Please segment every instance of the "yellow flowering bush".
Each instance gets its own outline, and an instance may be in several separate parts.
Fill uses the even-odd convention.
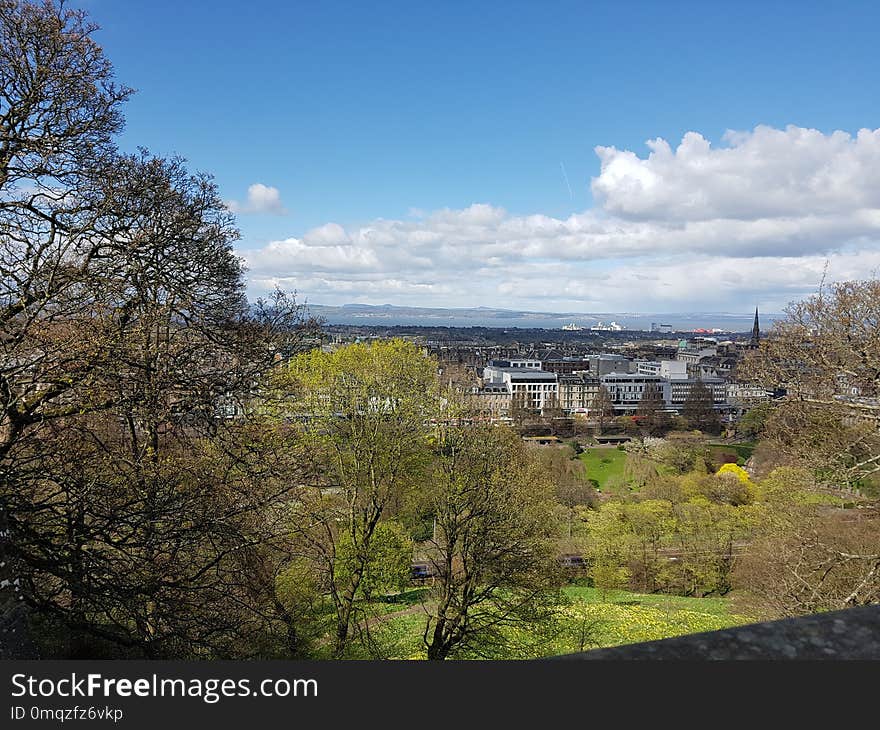
[[[743,483],[749,486],[754,486],[747,471],[735,463],[726,463],[720,467],[716,473],[718,475],[731,474],[735,476]]]

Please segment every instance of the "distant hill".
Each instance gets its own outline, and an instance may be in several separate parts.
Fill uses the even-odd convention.
[[[616,312],[598,313],[566,312],[542,312],[485,307],[461,308],[443,308],[413,307],[392,305],[348,304],[337,306],[308,304],[311,314],[324,318],[328,324],[394,325],[467,327],[471,326],[508,328],[512,327],[558,329],[572,323],[587,328],[602,322],[607,324],[613,321],[630,330],[649,330],[651,323],[668,324],[678,331],[716,328],[733,332],[743,332],[751,330],[754,313],[699,312],[695,313],[664,313],[660,314]],[[761,328],[766,330],[779,315],[761,313]]]

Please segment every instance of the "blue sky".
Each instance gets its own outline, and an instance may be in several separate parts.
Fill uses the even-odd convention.
[[[773,309],[811,290],[826,258],[833,276],[848,278],[861,267],[880,265],[874,212],[880,204],[858,179],[871,166],[878,140],[855,137],[859,130],[880,128],[876,39],[880,10],[873,4],[650,2],[445,3],[153,2],[93,0],[83,4],[102,27],[97,37],[116,67],[117,78],[138,90],[126,107],[127,127],[120,144],[186,156],[192,167],[214,173],[223,195],[239,213],[242,253],[251,265],[253,294],[278,283],[317,303],[358,302],[606,311],[728,310],[759,304]],[[743,190],[756,190],[755,200],[727,200],[724,184],[714,185],[695,172],[708,166]],[[696,132],[712,145],[692,156],[674,154],[688,132]],[[675,159],[650,162],[647,140],[666,139]],[[687,287],[695,272],[679,278],[668,272],[694,266],[707,286]],[[779,158],[779,178],[753,163],[754,157]],[[773,210],[761,206],[781,190]],[[595,147],[614,149],[603,162]],[[852,136],[833,143],[835,129]]]

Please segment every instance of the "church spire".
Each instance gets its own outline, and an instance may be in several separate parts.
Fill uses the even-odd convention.
[[[760,336],[760,330],[758,310],[756,306],[754,321],[750,343],[750,346],[756,348],[759,346]]]

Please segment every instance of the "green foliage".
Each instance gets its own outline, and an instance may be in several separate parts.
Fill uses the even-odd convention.
[[[774,404],[768,402],[756,406],[748,410],[742,417],[736,425],[736,432],[738,436],[749,439],[758,439],[763,433],[766,421],[774,406]]]
[[[629,453],[625,459],[624,470],[624,476],[633,488],[640,489],[653,480],[659,475],[658,463],[640,454],[634,453]]]
[[[321,586],[317,575],[308,561],[299,558],[291,562],[279,574],[276,579],[276,595],[287,610],[296,611],[303,607],[310,606],[315,602],[316,596],[321,596]]]
[[[683,474],[695,471],[706,472],[706,464],[710,458],[708,449],[701,437],[695,437],[691,435],[670,436],[670,437],[650,447],[648,453],[650,458],[667,467],[675,473]]]
[[[363,574],[358,586],[358,596],[368,599],[404,589],[409,583],[413,552],[413,541],[401,525],[393,521],[384,521],[377,524],[371,538],[369,555],[363,566]],[[352,572],[361,567],[350,533],[341,533],[337,540],[335,569],[337,578],[342,584],[347,584],[351,579]]]
[[[810,470],[803,467],[794,467],[786,466],[776,468],[757,485],[758,492],[763,501],[774,506],[832,506],[839,507],[843,506],[844,501],[841,497],[819,490],[815,476]]]
[[[630,571],[627,567],[618,565],[614,562],[599,560],[594,561],[589,571],[589,574],[594,586],[599,590],[602,597],[602,602],[606,601],[609,593],[624,589],[628,585],[630,577]]]
[[[290,526],[301,552],[311,559],[333,601],[337,619],[335,651],[339,657],[346,652],[355,622],[356,602],[376,591],[391,590],[401,584],[405,551],[407,571],[413,554],[399,527],[386,525],[387,519],[415,501],[429,479],[433,442],[428,424],[441,413],[436,360],[425,356],[417,346],[401,340],[351,344],[329,352],[318,349],[299,355],[277,373],[272,383],[275,399],[266,409],[278,423],[294,422],[289,431],[290,444],[300,448],[314,480],[291,506]],[[418,523],[418,512],[414,511],[409,522]]]
[[[624,573],[613,573],[614,568],[626,569],[632,587],[650,591],[660,590],[689,595],[703,595],[729,591],[734,544],[749,535],[756,516],[749,506],[754,499],[754,488],[733,475],[720,476],[692,473],[679,476],[664,476],[649,482],[636,499],[624,497],[616,501],[607,502],[586,517],[586,534],[583,540],[583,551],[590,565],[600,570],[602,579],[612,583]]]
[[[436,602],[426,605],[425,643],[429,658],[438,660],[472,650],[494,657],[506,641],[500,627],[525,626],[537,631],[550,614],[561,578],[554,556],[554,545],[559,529],[554,518],[558,505],[553,498],[555,488],[545,466],[512,430],[505,428],[472,425],[441,428],[432,489],[426,493],[436,514],[437,536],[430,547],[434,564],[438,566],[435,588]]]

